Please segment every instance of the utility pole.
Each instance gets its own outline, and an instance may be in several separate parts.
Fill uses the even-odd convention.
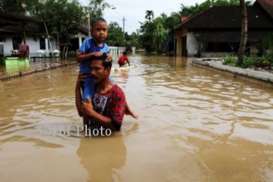
[[[88,34],[90,38],[91,36],[91,15],[88,11]]]
[[[122,20],[123,22],[123,32],[125,36],[125,22],[126,20],[124,16]]]

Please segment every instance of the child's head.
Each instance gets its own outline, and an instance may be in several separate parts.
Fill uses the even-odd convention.
[[[123,55],[125,55],[126,57],[127,53],[126,50],[125,52],[124,50]]]
[[[106,20],[102,18],[99,18],[95,19],[92,23],[92,28],[91,33],[92,37],[96,40],[97,43],[104,43],[106,40],[108,36],[108,26]]]

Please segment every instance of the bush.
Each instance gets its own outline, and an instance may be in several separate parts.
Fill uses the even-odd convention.
[[[256,63],[257,59],[256,57],[244,57],[242,65],[239,67],[245,68],[254,67]]]
[[[226,56],[224,59],[223,65],[224,63],[224,65],[228,65],[235,66],[236,64],[237,58],[232,56]]]
[[[267,69],[271,69],[271,68],[273,65],[273,54],[271,51],[270,53],[262,57],[248,57],[246,56],[244,57],[242,65],[238,67],[244,68],[246,68],[257,67]],[[237,66],[237,57],[231,56],[226,56],[223,63],[224,65]]]
[[[262,57],[256,61],[256,62],[255,66],[261,68],[268,69],[270,70],[272,66],[272,62],[271,60],[272,58],[265,56]]]
[[[270,51],[265,57],[265,59],[269,61],[272,66],[273,66],[273,51]]]

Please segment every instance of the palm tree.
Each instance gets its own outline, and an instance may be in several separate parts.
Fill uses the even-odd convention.
[[[145,17],[150,23],[151,21],[154,17],[154,12],[151,10],[146,10],[146,14]]]
[[[238,58],[237,65],[240,66],[242,65],[245,51],[248,37],[248,24],[247,11],[247,7],[245,1],[246,0],[240,0],[241,17],[241,36],[240,45],[238,53]]]

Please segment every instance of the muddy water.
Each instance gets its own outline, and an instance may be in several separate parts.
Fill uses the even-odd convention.
[[[122,181],[126,182],[153,181],[157,182],[174,181],[194,181],[225,182],[236,181],[240,182],[259,181],[273,181],[273,86],[238,78],[219,72],[191,66],[186,60],[160,57],[143,57],[137,56],[130,58],[134,65],[129,71],[117,71],[112,73],[112,79],[124,89],[129,103],[134,110],[139,113],[140,117],[138,121],[129,117],[125,118],[122,132],[108,138],[87,138],[49,133],[44,131],[53,131],[57,128],[63,129],[82,124],[74,108],[74,84],[78,68],[71,66],[29,76],[23,78],[0,83],[0,182],[13,181],[64,181],[68,182],[83,181]]]

